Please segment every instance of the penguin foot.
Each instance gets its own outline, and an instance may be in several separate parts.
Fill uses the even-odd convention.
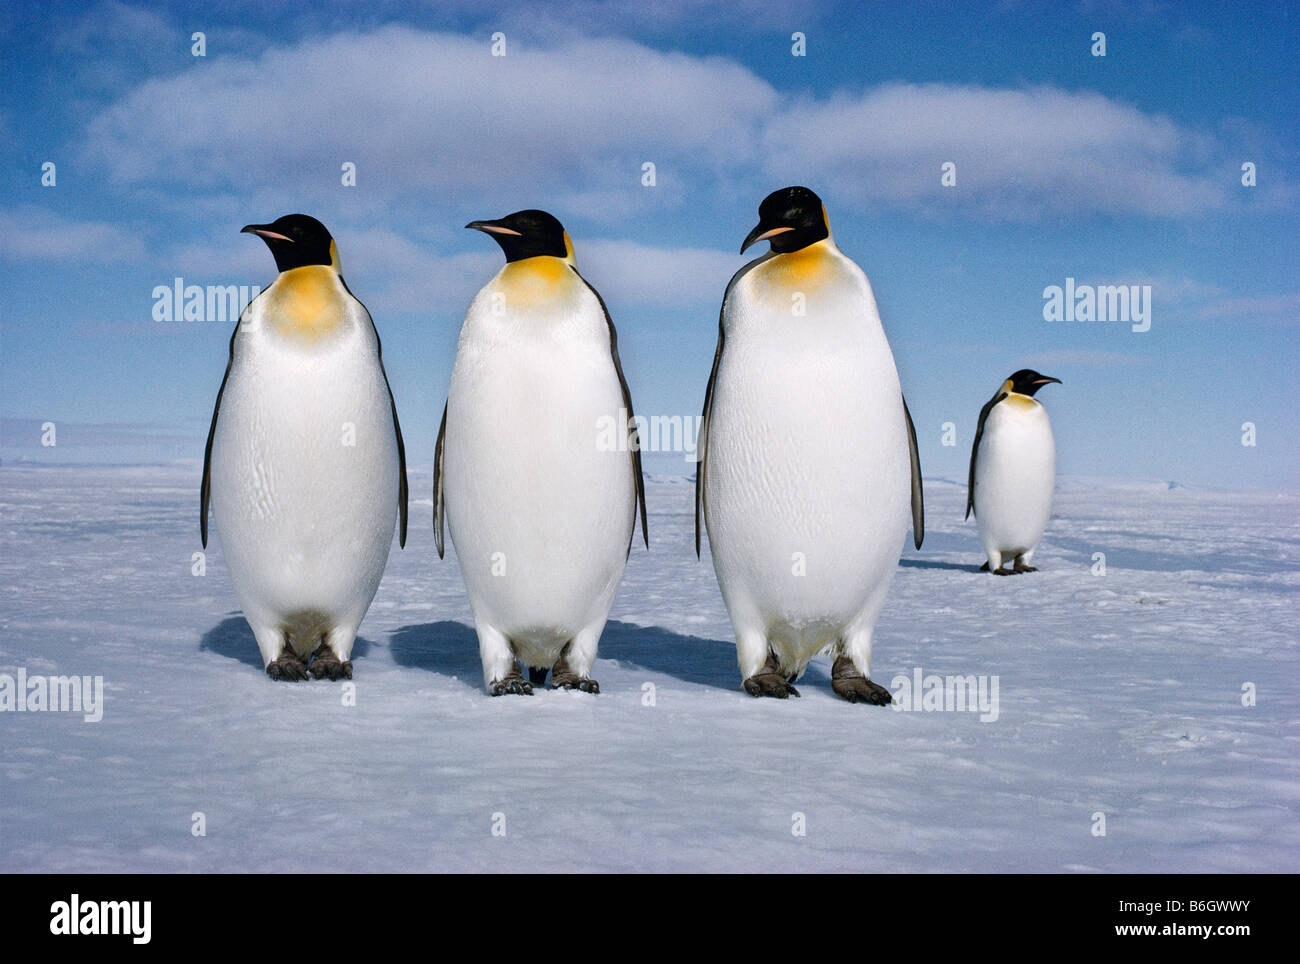
[[[832,680],[832,691],[838,696],[852,703],[866,703],[874,705],[889,705],[892,701],[892,696],[887,689],[877,684],[864,676]]]
[[[1037,567],[1030,566],[1018,561],[1014,565],[1014,573],[1021,573],[1036,572],[1038,571]]]
[[[353,667],[351,661],[345,661],[338,659],[337,655],[323,642],[314,652],[309,671],[312,677],[316,679],[328,678],[333,681],[353,678]]]
[[[599,693],[599,683],[587,677],[580,677],[569,668],[565,658],[562,654],[553,667],[551,673],[551,687],[557,689],[576,689],[580,691],[595,694]]]
[[[520,674],[517,668],[512,668],[511,672],[501,679],[493,681],[490,685],[489,689],[491,696],[512,695],[533,695],[533,685]]]
[[[779,664],[774,654],[769,651],[766,662],[760,671],[742,682],[746,692],[755,697],[764,696],[781,699],[785,699],[792,695],[799,699],[800,694],[793,684],[796,674],[781,674]]]
[[[1003,567],[995,570],[992,570],[993,574],[1001,576],[1010,576],[1018,574],[1020,570],[1010,569]]]
[[[548,671],[545,667],[528,667],[529,682],[535,686],[539,686],[545,683]]]
[[[267,665],[266,673],[272,680],[281,681],[304,681],[309,678],[307,666],[296,656],[290,648],[286,647],[280,656]]]
[[[866,703],[874,705],[889,705],[892,701],[892,696],[887,689],[875,683],[860,672],[849,657],[841,655],[835,659],[832,669],[832,689],[836,695],[852,703]]]
[[[770,672],[765,670],[748,678],[743,681],[743,686],[746,692],[753,697],[770,697],[780,699],[785,699],[791,696],[799,698],[800,694],[787,678],[778,672]]]
[[[575,674],[569,672],[564,674],[557,673],[553,675],[551,686],[555,689],[576,689],[582,692],[596,694],[600,692],[599,683],[593,679],[579,677]]]

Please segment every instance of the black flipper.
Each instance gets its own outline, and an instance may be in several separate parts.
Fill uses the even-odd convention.
[[[571,264],[573,271],[595,296],[604,314],[609,332],[611,355],[614,366],[619,379],[625,408],[628,415],[628,440],[631,451],[635,490],[634,497],[634,521],[629,537],[628,556],[634,540],[636,527],[635,522],[635,509],[639,503],[641,526],[645,545],[648,550],[647,515],[641,457],[639,443],[639,434],[635,426],[631,395],[621,365],[617,348],[617,333],[605,303],[599,293]]]
[[[1003,399],[1007,397],[1008,393],[1000,388],[995,394],[981,409],[972,447],[968,479],[968,500],[964,519],[969,517],[974,508],[974,496],[977,456],[986,420],[993,407]]]
[[[211,459],[219,411],[223,394],[233,366],[235,340],[244,317],[253,302],[249,303],[238,319],[230,339],[228,363],[216,399],[205,448],[204,465],[201,486],[201,518],[200,522],[202,547],[206,549],[208,538],[208,519],[211,491]]]
[[[912,419],[904,396],[903,404],[908,433],[911,476],[911,501],[912,523],[915,549],[920,549],[924,538],[924,515],[923,492],[917,437]]]
[[[433,493],[433,523],[436,548],[440,559],[444,558],[445,544],[444,526],[445,522],[445,500],[443,472],[443,459],[447,412],[447,404],[445,404],[435,449]]]
[[[719,315],[719,336],[713,364],[706,390],[696,448],[697,465],[695,491],[695,546],[698,560],[701,556],[701,539],[704,505],[704,487],[709,424],[716,380],[724,347],[725,335],[724,319],[727,300],[731,289],[742,276],[757,265],[775,256],[770,252],[742,267],[731,279],[726,287]]]
[[[390,403],[398,451],[399,465],[399,548],[404,548],[407,536],[408,520],[408,508],[409,492],[405,456],[404,442],[396,410],[395,401],[380,357],[380,366],[390,398]]]
[[[697,559],[701,558],[701,538],[703,507],[704,480],[706,461],[708,430],[716,379],[724,346],[725,336],[721,311],[720,311],[718,340],[711,372],[707,386],[697,440],[696,451],[697,463],[695,493],[695,545]],[[724,309],[726,296],[724,292]]]

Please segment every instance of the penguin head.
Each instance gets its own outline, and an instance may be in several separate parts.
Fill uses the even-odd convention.
[[[466,225],[466,229],[476,229],[488,234],[500,245],[508,263],[540,256],[548,256],[564,259],[572,259],[572,246],[568,235],[560,221],[545,211],[530,209],[516,212],[500,219],[474,221]]]
[[[1004,384],[1003,390],[1032,397],[1044,385],[1050,383],[1061,383],[1059,379],[1041,374],[1031,369],[1022,369],[1010,376]]]
[[[741,253],[757,241],[768,240],[773,253],[790,253],[827,238],[830,234],[825,207],[819,196],[806,187],[792,186],[773,192],[759,206],[759,224],[749,233],[741,247]]]
[[[283,216],[268,224],[250,224],[243,227],[240,233],[252,233],[261,237],[270,249],[275,259],[278,270],[282,272],[295,268],[311,265],[325,265],[339,267],[336,245],[327,228],[315,218],[301,214],[291,214]]]

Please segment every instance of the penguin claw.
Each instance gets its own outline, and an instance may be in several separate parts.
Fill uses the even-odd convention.
[[[995,570],[992,570],[993,574],[1000,576],[1010,576],[1019,574],[1019,570],[1005,568],[1004,566]]]
[[[580,676],[571,669],[567,662],[568,645],[567,644],[551,669],[551,688],[556,689],[576,689],[580,691],[595,694],[599,694],[599,684],[595,681],[586,676]]]
[[[1021,564],[1017,564],[1014,569],[1014,572],[1019,573],[1037,572],[1038,568]]]
[[[892,696],[887,689],[862,676],[832,680],[832,691],[838,696],[852,703],[867,703],[873,705],[889,705],[892,701]]]
[[[780,699],[785,699],[791,696],[799,698],[800,694],[786,677],[777,672],[764,671],[743,680],[743,686],[746,692],[753,697],[770,697]]]
[[[493,682],[490,688],[490,694],[495,697],[505,695],[533,695],[533,685],[517,673]]]
[[[553,674],[551,685],[553,689],[576,689],[582,692],[596,694],[600,693],[599,682],[586,677],[579,677],[571,672]]]
[[[308,671],[314,679],[320,679],[327,678],[332,681],[353,678],[353,669],[352,662],[339,660],[333,652],[326,650],[323,646],[317,649]]]
[[[308,679],[308,673],[307,666],[290,651],[287,650],[266,666],[266,673],[272,680],[281,681],[304,681]]]

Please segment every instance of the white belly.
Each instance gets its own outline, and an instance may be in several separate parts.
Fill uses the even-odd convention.
[[[272,623],[303,611],[321,612],[333,623],[359,624],[376,592],[388,556],[398,509],[398,456],[389,396],[374,350],[350,337],[331,349],[304,357],[266,338],[253,338],[236,358],[221,401],[212,455],[212,512],[234,588],[250,621]]]
[[[603,314],[591,297],[584,322],[555,329],[543,323],[496,331],[470,308],[449,389],[443,468],[446,516],[476,620],[503,633],[530,665],[549,665],[580,629],[607,615],[624,568],[633,522],[635,489],[630,452],[600,450],[601,419],[619,419],[624,398],[613,363]]]
[[[809,657],[834,642],[868,609],[871,624],[893,576],[903,544],[909,510],[909,452],[899,383],[890,350],[879,325],[863,324],[863,313],[848,312],[842,324],[829,319],[788,319],[788,312],[772,324],[744,325],[728,336],[716,384],[708,435],[704,498],[709,541],[722,593],[738,630],[756,619],[771,642],[801,668]]]
[[[996,550],[1006,559],[1034,549],[1040,540],[1050,515],[1055,479],[1055,452],[1050,420],[1044,407],[1036,402],[1029,405],[1008,399],[994,406],[986,421],[976,462],[974,507],[981,541],[986,550]]]

